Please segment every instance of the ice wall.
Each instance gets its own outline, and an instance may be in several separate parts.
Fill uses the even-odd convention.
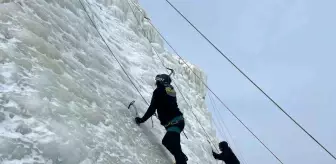
[[[147,105],[136,91],[112,54],[111,54],[87,16],[78,0],[0,0],[0,159],[1,163],[41,163],[88,164],[92,163],[131,164],[137,163],[144,164],[172,164],[172,159],[160,143],[165,131],[160,125],[158,120],[154,118],[154,129],[149,121],[139,127],[133,123],[134,111],[125,107],[134,99],[141,115],[145,112]],[[112,51],[148,102],[154,87],[154,78],[156,74],[167,72],[155,52],[161,57],[165,65],[172,68],[176,71],[174,81],[182,91],[188,103],[178,94],[179,105],[186,118],[186,126],[185,131],[189,138],[182,137],[183,149],[190,159],[188,163],[215,163],[211,156],[211,150],[204,133],[191,112],[192,110],[210,135],[215,138],[214,130],[211,125],[211,117],[206,108],[204,97],[206,93],[202,84],[178,57],[170,53],[164,49],[162,40],[145,17],[145,10],[137,11],[135,6],[140,7],[136,1],[130,2],[131,8],[126,0],[81,0]],[[206,81],[206,77],[200,69],[190,64],[194,71]]]

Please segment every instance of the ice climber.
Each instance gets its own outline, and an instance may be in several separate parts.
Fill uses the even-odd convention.
[[[223,141],[219,143],[219,148],[221,152],[222,153],[218,154],[214,152],[212,152],[215,159],[224,161],[227,164],[240,164],[240,163],[238,159],[233,152],[226,141]]]
[[[176,93],[173,87],[170,83],[171,83],[171,79],[169,75],[163,74],[158,74],[155,79],[157,88],[154,90],[150,106],[142,118],[138,117],[135,118],[135,121],[138,125],[144,122],[148,119],[157,111],[158,117],[161,123],[165,128],[167,132],[166,133],[162,140],[162,143],[169,151],[174,157],[177,164],[187,164],[188,157],[183,153],[181,148],[180,141],[180,133],[183,131],[185,124],[183,115],[178,107]]]

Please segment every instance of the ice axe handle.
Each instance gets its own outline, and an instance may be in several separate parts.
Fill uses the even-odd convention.
[[[169,68],[165,68],[171,71],[172,72],[168,75],[170,76],[175,73],[173,69]]]
[[[129,104],[128,108],[129,110],[132,105],[133,105],[136,113],[136,117],[138,117],[138,112],[136,106],[134,106],[135,100],[134,100]]]
[[[130,108],[135,102],[135,100],[134,100],[129,104],[128,109],[130,109]]]

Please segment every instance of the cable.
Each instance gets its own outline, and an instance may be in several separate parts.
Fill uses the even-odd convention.
[[[200,125],[206,135],[207,139],[207,141],[210,145],[212,148],[212,146],[218,151],[217,147],[212,143],[210,138],[206,131],[195,114],[192,110],[190,110],[196,119],[196,120]],[[191,106],[187,101],[185,97],[183,95],[181,91],[178,87],[174,81],[173,82],[181,95],[182,95],[183,98],[189,107],[191,108]],[[157,55],[163,66],[164,67],[168,69],[169,68],[165,66],[162,59],[159,56],[157,52],[153,47],[151,44],[152,49],[153,49],[155,54]],[[132,11],[134,16],[135,16],[136,19],[136,17],[135,13],[132,8],[128,1],[129,0],[127,0],[128,4]],[[141,13],[143,13],[140,9],[136,7]],[[137,20],[139,24],[141,23],[139,22],[141,21]],[[136,5],[133,3],[132,1],[133,5]],[[153,25],[152,26],[155,28]]]
[[[225,59],[232,65],[247,79],[260,91],[279,109],[291,120],[303,131],[312,139],[333,158],[336,160],[336,157],[329,151],[316,139],[304,128],[291,116],[277,103],[264,91],[250,78],[236,65],[232,62],[230,58],[229,58],[216,46],[194,25],[168,0],[165,0],[175,11],[179,13],[179,15],[183,17],[206,41],[207,39],[208,43],[212,45]]]
[[[225,136],[226,140],[228,138],[225,132],[224,133],[224,128],[221,126],[219,125],[221,124],[218,120],[218,124],[216,123],[216,119],[212,119],[219,132],[221,135],[221,136]],[[215,109],[213,105],[212,104],[213,112],[215,112]],[[209,110],[210,112],[210,109]]]
[[[210,145],[210,146],[215,148],[216,150],[217,151],[218,151],[217,147],[215,145],[211,140],[210,136],[209,135],[206,131],[205,129],[198,118],[194,112],[193,113],[192,107],[188,102],[185,97],[182,93],[182,92],[179,88],[177,84],[176,84],[174,80],[173,82],[175,86],[178,90],[184,100],[188,106],[189,106],[190,110],[198,123],[201,127],[205,134],[207,139],[207,141]],[[156,50],[153,47],[153,51],[154,50],[156,55],[157,55],[163,66],[163,67],[167,68],[164,64],[163,60],[160,58]],[[222,163],[224,163],[223,161]]]
[[[210,139],[210,138],[208,134],[203,126],[196,115],[193,111],[194,110],[190,110],[196,119],[196,120],[200,125],[206,135],[206,136],[208,140],[209,143]],[[182,93],[182,92],[175,82],[174,80],[173,82],[179,92],[186,103],[190,108],[192,107],[188,102],[185,97]],[[154,52],[158,57],[164,68],[167,68],[164,63],[163,61],[158,54],[156,50],[152,47],[152,48],[154,51]],[[213,146],[215,147],[214,144]]]
[[[120,66],[123,71],[126,75],[132,84],[140,95],[146,104],[149,105],[149,104],[141,93],[132,80],[125,69],[123,67],[121,63],[108,45],[106,41],[102,35],[101,34],[94,22],[90,16],[81,0],[79,0],[80,3],[84,10],[94,27],[97,31],[99,35],[102,39],[105,44],[112,55],[113,55],[117,62]],[[154,125],[152,119],[152,126]]]
[[[120,62],[112,51],[103,37],[99,31],[97,27],[94,23],[93,21],[86,10],[84,4],[80,1],[82,0],[79,0],[79,1],[83,8],[86,13],[91,21],[93,25],[96,29],[98,33],[102,39],[104,43],[105,43],[112,55],[113,55],[120,66],[129,79],[130,81],[139,93],[145,102],[148,104],[146,100],[142,95],[141,93],[136,86],[130,77],[127,73],[125,69],[123,67]],[[206,132],[204,128],[200,123],[198,119],[192,110],[191,110],[193,114],[196,118],[198,122],[201,126],[208,138],[210,139],[209,135]],[[180,93],[188,105],[190,106],[184,97],[182,93],[178,87],[177,87]],[[210,142],[209,139],[208,142]],[[174,84],[176,85],[175,82]],[[155,49],[154,50],[155,52]]]
[[[193,73],[203,84],[214,96],[215,94],[215,96],[228,111],[243,125],[258,141],[274,156],[279,162],[283,164],[283,162],[267,147],[252,131],[236,116],[232,111],[210,88],[200,77],[196,74],[185,60],[179,54],[165,38],[151,22],[149,22],[162,38],[167,44],[174,52],[174,53],[180,57],[180,58]],[[139,8],[137,9],[142,13],[143,13]],[[134,2],[133,4],[135,5]]]
[[[206,135],[208,143],[213,146],[214,146],[217,151],[218,151],[217,149],[211,141],[210,137],[209,136],[200,122],[195,114],[192,110],[190,110],[196,119],[198,123],[199,123],[203,130]],[[180,93],[185,101],[188,105],[190,108],[191,106],[187,101],[185,97],[183,95],[181,91],[178,87],[174,81],[173,82]],[[162,59],[160,57],[157,52],[152,46],[151,44],[152,49],[153,49],[155,54],[157,55],[163,66],[163,67],[167,68],[169,68],[165,66]],[[136,15],[128,1],[128,0],[127,1],[127,2],[132,11],[133,14],[140,26],[140,24],[141,24],[139,20],[136,17]],[[138,9],[140,8],[135,7],[142,13],[144,13],[140,10]],[[135,5],[132,1],[130,1],[134,4],[132,5]]]
[[[196,120],[200,125],[206,135],[208,142],[211,142],[213,145],[211,145],[215,147],[214,144],[212,143],[210,138],[208,134],[203,126],[196,115],[193,111],[194,110],[190,110],[196,119]],[[188,102],[185,97],[182,93],[182,92],[179,87],[178,87],[174,81],[173,82],[174,84],[184,100],[191,109],[191,105]],[[152,50],[153,49],[155,53],[158,57],[164,68],[167,68],[164,64],[163,60],[162,60],[158,54],[158,53],[152,46]]]
[[[151,22],[149,22],[162,38],[167,44],[174,52],[174,53],[180,57],[180,58],[193,73],[203,84],[211,93],[215,95],[215,96],[228,111],[244,126],[259,142],[275,157],[279,162],[283,164],[283,162],[267,147],[252,131],[239,119],[225,103],[211,90],[208,86],[192,69],[188,64],[171,45],[165,38]],[[144,14],[139,8],[138,9],[139,11]],[[133,5],[135,5],[132,1]]]
[[[227,131],[229,137],[228,138],[224,132],[225,137],[229,140],[229,138],[232,142],[232,144],[237,150],[240,155],[241,158],[244,163],[247,164],[247,163],[244,157],[242,152],[238,147],[235,142],[231,134],[229,129],[226,125],[224,121],[220,119],[219,122],[219,124],[223,124],[222,131]],[[210,93],[209,95],[208,95],[212,105],[219,117],[223,117],[222,116],[214,100],[211,95]],[[223,128],[224,126],[224,130]]]
[[[222,123],[220,119],[217,119],[218,121],[218,123],[220,126],[217,125],[218,128],[221,133],[222,131],[222,135],[225,136],[226,139],[230,139],[229,138],[226,134],[224,129],[223,126],[221,126]],[[210,103],[213,109],[214,114],[220,117],[221,117],[218,112],[215,108],[214,102],[213,101],[211,97],[210,96],[209,94],[208,96],[210,100]],[[216,124],[215,121],[216,119],[213,119],[215,124]]]

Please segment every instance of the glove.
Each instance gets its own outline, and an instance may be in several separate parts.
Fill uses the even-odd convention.
[[[218,159],[218,154],[213,151],[212,150],[213,157],[216,159]]]
[[[143,123],[143,122],[142,118],[137,117],[135,118],[135,122],[138,126],[139,125],[142,123]]]

